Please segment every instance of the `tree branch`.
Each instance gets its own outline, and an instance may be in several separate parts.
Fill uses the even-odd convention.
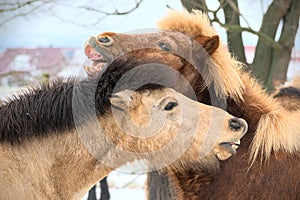
[[[225,23],[223,23],[216,17],[215,17],[210,21],[218,23],[219,25],[227,30],[230,30],[240,32],[246,32],[251,33],[260,37],[266,43],[274,48],[280,48],[280,46],[275,40],[271,38],[267,35],[260,32],[256,31],[249,27],[243,27],[236,25],[229,25]]]
[[[233,27],[240,27],[240,20],[239,18],[240,14],[237,0],[229,0],[223,1],[225,0],[219,0],[220,4],[223,9],[225,17],[225,24],[229,25],[231,28],[226,29],[227,35],[227,39],[229,46],[229,48],[230,52],[236,55],[240,61],[246,63],[246,59],[243,41],[242,38],[242,30],[237,29]]]
[[[61,2],[57,0],[28,0],[21,3],[0,3],[0,14],[9,13],[6,19],[2,17],[0,21],[0,26],[2,26],[8,22],[16,18],[21,16],[32,15],[36,11],[38,6],[42,6],[46,3],[50,3],[56,6],[58,5],[66,7],[66,9],[74,8],[78,9],[82,16],[82,9],[89,12],[84,13],[89,13],[94,12],[102,15],[89,24],[86,24],[87,19],[83,24],[80,18],[76,18],[71,19],[59,16],[59,13],[53,12],[53,16],[64,22],[76,24],[82,26],[93,26],[97,24],[102,21],[105,17],[113,15],[125,15],[130,13],[139,8],[143,0],[135,0],[134,6],[130,9],[126,11],[120,11],[116,8],[114,11],[110,12],[98,9],[103,3],[102,1],[100,5],[86,6],[78,6],[69,0],[67,1]],[[28,12],[28,6],[31,9]],[[33,6],[35,9],[32,9]],[[51,13],[51,9],[50,10]]]
[[[206,0],[181,0],[182,5],[190,12],[192,12],[192,10],[200,10],[204,12],[207,12],[208,10],[206,3]]]
[[[5,12],[14,11],[23,7],[25,7],[31,5],[36,2],[38,2],[41,0],[32,0],[23,2],[11,3],[1,3],[0,6],[6,6],[11,8],[4,9],[0,9],[0,13]]]
[[[95,8],[84,6],[80,6],[79,8],[88,10],[89,11],[100,13],[108,16],[109,15],[125,15],[130,13],[137,9],[143,1],[144,0],[138,0],[140,1],[136,1],[136,5],[134,7],[127,11],[121,12],[116,9],[114,12],[108,12],[100,10],[99,10]]]
[[[41,4],[39,5],[35,5],[37,6],[33,7],[29,10],[25,12],[21,12],[5,19],[2,18],[0,22],[0,27],[9,22],[15,19],[15,18],[27,16],[30,14],[31,14],[37,10],[43,5]]]
[[[207,16],[209,17],[211,22],[214,22],[218,24],[222,27],[227,31],[232,30],[230,31],[239,32],[246,32],[251,33],[254,35],[256,35],[266,42],[266,43],[274,48],[280,48],[280,45],[272,38],[271,38],[267,35],[258,31],[256,31],[250,27],[250,26],[246,19],[245,20],[248,25],[248,27],[241,27],[240,25],[232,24],[222,23],[219,19],[217,15],[219,11],[223,9],[223,5],[226,5],[222,3],[221,3],[219,7],[215,10],[212,10],[207,7],[205,0],[181,0],[181,1],[183,5],[189,12],[193,9],[197,7],[201,9],[200,10],[204,12],[210,13],[214,16],[213,17]],[[241,15],[238,11],[238,14],[244,18],[243,15]],[[220,2],[224,2],[224,0],[219,0]],[[227,0],[225,1],[229,1],[231,0]]]

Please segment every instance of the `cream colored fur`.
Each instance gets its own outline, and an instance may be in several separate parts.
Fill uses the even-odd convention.
[[[228,155],[227,150],[220,148],[220,143],[227,142],[233,142],[240,139],[245,132],[245,127],[235,131],[230,128],[228,121],[234,117],[219,109],[198,103],[170,89],[164,89],[137,93],[133,96],[127,91],[117,93],[110,99],[112,104],[120,109],[113,111],[116,115],[109,113],[94,122],[89,121],[70,132],[56,134],[54,133],[47,137],[31,139],[19,144],[12,145],[7,143],[0,143],[0,199],[68,199],[79,199],[98,181],[106,176],[111,170],[138,159],[143,159],[143,155],[160,150],[177,137],[179,137],[178,143],[163,154],[154,154],[154,157],[146,158],[152,167],[157,167],[171,157],[176,158],[171,165],[162,167],[175,168],[180,171],[189,166],[189,162],[197,162],[201,165],[208,165],[218,168],[219,162],[215,155]],[[158,129],[154,136],[140,135],[139,129],[149,126],[149,130]],[[179,105],[170,110],[164,109],[169,102],[177,102]],[[210,131],[217,132],[218,137],[210,138]],[[134,128],[127,125],[133,120],[134,124],[141,127]],[[204,145],[209,145],[206,154],[202,155]],[[209,127],[215,123],[219,125],[219,129]],[[162,127],[155,127],[162,120]],[[140,119],[149,118],[145,123]],[[118,117],[120,124],[115,123]],[[178,150],[185,148],[183,152]]]
[[[92,157],[90,153],[86,150],[76,132],[76,131],[58,135],[53,135],[47,138],[41,139],[35,139],[18,146],[12,146],[9,144],[1,144],[0,147],[0,199],[51,199],[55,200],[70,199],[80,199],[88,190],[95,183],[107,175],[112,169],[105,166]]]
[[[299,126],[300,118],[300,112],[290,112],[280,108],[263,115],[262,116],[258,124],[255,136],[253,140],[251,151],[251,160],[255,160],[260,154],[261,158],[261,161],[267,161],[270,156],[272,152],[276,152],[283,149],[286,153],[290,153],[292,154],[300,151],[300,124]]]

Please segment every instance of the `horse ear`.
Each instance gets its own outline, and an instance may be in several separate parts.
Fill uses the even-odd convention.
[[[194,40],[200,44],[207,52],[210,55],[214,53],[215,51],[219,46],[220,40],[219,41],[219,36],[217,35],[209,37],[207,36],[199,35],[195,37],[194,36]]]
[[[125,91],[118,92],[114,94],[113,93],[109,99],[109,100],[113,108],[124,111],[127,107],[128,108],[130,100],[132,95],[132,91],[127,90],[123,90]]]

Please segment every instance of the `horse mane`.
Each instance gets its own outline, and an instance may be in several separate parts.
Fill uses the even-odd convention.
[[[300,130],[299,122],[300,116],[300,112],[293,112],[287,111],[283,109],[279,109],[267,114],[266,114],[261,117],[257,127],[256,133],[253,139],[251,147],[251,157],[252,163],[260,155],[262,163],[264,157],[266,162],[269,158],[272,152],[277,152],[282,149],[284,152],[292,154],[300,151],[300,134],[299,136]]]
[[[65,81],[60,79],[47,84],[43,84],[34,88],[28,88],[19,95],[15,95],[7,99],[0,107],[0,142],[8,142],[12,144],[16,144],[32,138],[46,137],[50,134],[60,134],[75,128],[72,106],[76,105],[80,112],[80,119],[79,123],[83,122],[91,117],[90,110],[95,111],[97,116],[105,115],[110,105],[109,98],[117,81],[127,69],[138,65],[134,62],[130,62],[122,60],[118,60],[112,64],[110,68],[98,76],[92,79],[86,79],[81,81],[71,78]],[[95,102],[92,109],[90,102]],[[127,68],[122,66],[127,66]]]
[[[209,67],[211,71],[207,74],[214,84],[215,89],[219,95],[233,100],[244,109],[246,103],[248,111],[258,117],[258,121],[254,126],[255,133],[250,148],[250,161],[254,162],[260,154],[261,159],[266,158],[265,161],[270,157],[271,153],[280,150],[290,153],[294,153],[300,151],[300,126],[299,122],[300,116],[300,112],[287,112],[271,96],[267,94],[258,82],[247,72],[243,71],[243,65],[232,56],[225,45],[221,44],[210,57],[213,61]],[[169,14],[158,22],[159,29],[170,31],[178,31],[191,37],[202,36],[213,36],[218,35],[214,28],[212,27],[206,14],[200,11],[186,12],[170,11]]]
[[[272,97],[276,98],[286,96],[290,96],[295,97],[300,99],[300,88],[295,88],[297,87],[288,86],[290,87],[284,87],[279,89],[279,91]]]
[[[213,61],[208,64],[212,65],[207,67],[209,71],[204,79],[209,83],[212,82],[214,83],[214,88],[216,92],[219,97],[227,97],[229,96],[235,100],[238,101],[243,99],[242,95],[244,91],[244,87],[243,83],[239,77],[238,70],[242,68],[243,64],[232,57],[227,48],[220,40],[220,46],[216,50],[211,56],[211,60]],[[175,31],[180,32],[189,36],[193,38],[197,36],[213,36],[218,35],[214,28],[211,25],[207,16],[200,11],[193,11],[191,14],[187,11],[182,12],[176,11],[170,11],[168,15],[162,19],[158,21],[158,27],[163,30],[170,31]],[[234,79],[231,77],[236,77]]]
[[[72,116],[70,112],[71,108],[71,104],[65,103],[67,99],[70,99],[72,95],[73,79],[65,83],[59,80],[58,80],[49,85],[42,85],[37,88],[28,88],[28,90],[24,90],[21,94],[17,96],[15,95],[7,100],[0,108],[0,142],[20,143],[25,139],[28,139],[34,137],[43,137],[52,132],[62,132],[73,126]]]
[[[2,104],[0,108],[0,142],[8,142],[12,144],[16,144],[32,138],[46,137],[51,134],[61,134],[75,128],[74,116],[74,107],[76,110],[76,125],[83,123],[88,120],[94,119],[95,115],[105,117],[110,110],[110,106],[109,97],[115,92],[127,89],[140,91],[158,89],[163,88],[159,84],[162,80],[166,80],[166,76],[169,71],[163,70],[159,67],[155,66],[157,70],[153,70],[150,75],[149,71],[139,70],[131,70],[146,63],[150,65],[156,62],[155,58],[140,58],[144,54],[143,50],[137,50],[123,55],[108,64],[105,69],[94,78],[88,78],[81,81],[71,78],[66,81],[59,80],[46,84],[42,84],[38,87],[25,90],[19,95],[15,95]],[[168,87],[176,88],[179,84],[171,76]],[[125,73],[129,74],[126,80],[121,82],[121,86],[117,90],[115,87]],[[144,84],[141,88],[140,82]],[[158,50],[148,50],[152,52]]]

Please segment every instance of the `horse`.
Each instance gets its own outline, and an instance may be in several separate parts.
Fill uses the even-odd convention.
[[[296,75],[293,79],[288,85],[281,87],[274,92],[273,97],[274,98],[276,98],[276,100],[280,101],[281,105],[288,110],[293,111],[300,110],[300,76],[298,75]]]
[[[285,108],[290,111],[295,111],[300,110],[300,88],[298,88],[291,86],[287,86],[289,87],[283,87],[278,90],[273,96],[274,99],[275,97],[277,101],[280,101],[281,105]]]
[[[226,46],[220,41],[217,33],[210,24],[207,16],[199,11],[192,13],[171,11],[169,15],[158,22],[161,32],[169,34],[174,32],[184,34],[194,41],[189,45],[182,45],[180,43],[164,42],[167,38],[153,37],[147,41],[143,36],[134,35],[135,42],[131,41],[131,36],[123,37],[125,46],[115,39],[120,34],[101,34],[96,37],[88,39],[85,47],[87,56],[94,61],[98,61],[97,57],[92,57],[90,52],[96,52],[102,61],[110,57],[106,55],[119,55],[114,52],[113,54],[103,48],[105,42],[115,45],[121,45],[121,53],[125,50],[136,54],[142,63],[149,62],[166,65],[181,72],[192,86],[197,96],[198,101],[209,105],[213,103],[212,99],[216,98],[221,101],[225,99],[227,105],[226,109],[229,113],[245,119],[249,126],[248,132],[242,139],[240,149],[234,157],[221,163],[220,171],[212,173],[207,170],[199,170],[195,168],[190,168],[180,172],[172,170],[163,170],[170,181],[171,198],[178,199],[269,199],[296,199],[300,198],[299,172],[300,160],[299,156],[300,146],[300,112],[291,112],[283,108],[280,102],[267,93],[256,79],[244,69],[244,65],[236,60],[229,52]],[[200,44],[210,57],[200,55],[200,59],[196,57],[198,53],[195,48],[195,43]],[[180,56],[182,52],[192,52],[192,60],[186,59]],[[153,54],[154,49],[160,48],[160,54]],[[168,40],[175,41],[172,36]]]
[[[174,44],[177,44],[176,49],[184,49],[184,46],[191,46],[194,40],[184,35],[179,33],[167,32],[163,32],[152,34],[134,34],[130,35],[111,32],[106,32],[100,34],[96,36],[89,37],[85,42],[84,47],[84,51],[86,55],[94,63],[90,66],[84,66],[86,72],[89,77],[94,77],[97,73],[103,69],[106,64],[112,62],[116,58],[120,56],[125,53],[138,49],[142,48],[162,48],[166,49],[171,47],[174,48]],[[210,44],[214,42],[218,42],[218,38],[207,38],[205,39],[201,38],[201,45],[206,46],[207,51],[211,45]],[[108,188],[107,183],[101,182],[99,183],[106,187],[103,188]],[[105,194],[109,193],[108,190],[104,190]],[[154,44],[150,41],[159,41]],[[211,48],[210,51],[214,51]],[[186,54],[184,51],[182,54]],[[172,44],[172,46],[169,45]]]
[[[106,71],[92,79],[88,78],[81,81],[70,79],[66,81],[59,80],[23,91],[23,94],[13,96],[0,106],[0,199],[80,199],[95,183],[103,178],[114,169],[134,160],[143,160],[147,167],[152,168],[158,167],[182,170],[190,165],[217,170],[221,160],[227,159],[235,153],[238,146],[236,142],[247,132],[247,123],[242,119],[237,118],[220,109],[199,103],[169,88],[154,84],[148,84],[133,90],[131,82],[127,82],[118,90],[114,90],[115,86],[124,74],[136,66],[137,62],[127,58],[113,62]],[[207,136],[210,131],[218,132],[215,138]],[[219,129],[211,128],[211,124],[219,125]],[[165,150],[163,154],[155,153],[161,149]],[[203,147],[209,146],[204,153]]]
[[[85,42],[84,47],[84,51],[86,55],[94,63],[90,66],[84,66],[86,72],[89,77],[94,77],[97,73],[103,69],[106,64],[112,61],[119,56],[123,54],[137,49],[144,48],[161,48],[166,49],[170,48],[175,49],[185,49],[184,46],[192,46],[194,41],[205,47],[205,51],[212,53],[219,40],[218,41],[218,36],[208,37],[197,37],[191,38],[179,33],[173,32],[161,32],[153,34],[123,34],[111,32],[105,32],[96,36],[92,36],[88,38]],[[106,188],[108,188],[107,183],[99,182]],[[107,189],[103,192],[109,193]],[[153,44],[152,40],[153,41],[159,41]],[[186,54],[186,52],[181,52],[181,54]],[[217,43],[214,45],[212,44]]]

